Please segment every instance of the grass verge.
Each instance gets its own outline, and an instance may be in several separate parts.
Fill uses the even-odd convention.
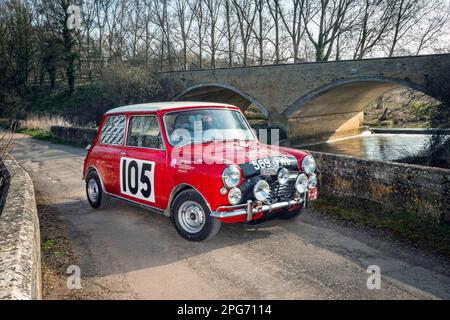
[[[66,284],[67,277],[66,272],[67,266],[78,264],[78,259],[74,252],[70,241],[68,238],[66,229],[63,223],[58,216],[50,206],[38,204],[38,209],[41,234],[42,275],[43,295],[43,299],[72,299],[77,298],[79,292],[68,290]]]
[[[54,139],[50,133],[40,130],[21,129],[16,132],[18,133],[30,136],[36,139],[46,141],[51,141]]]
[[[72,143],[56,138],[50,133],[40,130],[34,130],[22,129],[17,131],[17,133],[18,133],[30,136],[33,138],[43,141],[46,141],[51,142],[57,144],[67,145],[77,147],[83,148],[86,146],[80,144]]]
[[[339,221],[377,229],[387,231],[396,239],[406,241],[424,248],[430,248],[450,258],[450,225],[438,224],[430,218],[422,215],[405,212],[386,212],[375,206],[369,206],[361,200],[342,198],[323,197],[315,202],[314,201],[313,207],[322,214],[332,217]]]

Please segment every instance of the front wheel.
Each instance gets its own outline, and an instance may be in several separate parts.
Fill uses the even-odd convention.
[[[187,240],[194,241],[199,241],[211,239],[217,234],[221,226],[221,222],[210,215],[211,212],[205,202],[202,196],[193,190],[186,190],[179,194],[175,199],[171,208],[171,219],[178,233]]]
[[[292,219],[299,216],[302,212],[303,207],[301,206],[298,207],[289,209],[286,209],[279,214],[278,218],[281,219],[285,220]]]

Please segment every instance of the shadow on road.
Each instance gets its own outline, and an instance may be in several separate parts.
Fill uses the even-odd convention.
[[[169,218],[161,214],[140,208],[114,199],[111,208],[97,211],[92,209],[86,201],[79,201],[56,204],[51,204],[53,208],[63,215],[65,220],[70,224],[69,231],[81,249],[80,255],[81,261],[98,261],[100,257],[102,268],[84,271],[84,276],[106,276],[111,274],[122,273],[170,264],[222,248],[240,245],[263,238],[271,236],[271,231],[266,231],[264,225],[254,226],[243,224],[223,224],[220,233],[214,238],[205,242],[189,242],[177,234]]]

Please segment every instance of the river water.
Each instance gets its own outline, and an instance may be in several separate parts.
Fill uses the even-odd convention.
[[[374,160],[395,161],[400,159],[418,154],[428,143],[430,135],[420,134],[373,134],[368,131],[359,136],[308,146],[300,148],[315,151],[347,155]]]

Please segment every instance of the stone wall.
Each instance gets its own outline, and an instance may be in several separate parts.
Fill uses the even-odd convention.
[[[42,295],[41,270],[40,239],[39,222],[37,212],[33,183],[27,172],[13,159],[4,160],[4,166],[10,175],[9,186],[6,196],[4,206],[0,216],[0,300],[35,299],[41,299]]]
[[[320,192],[325,195],[337,197],[353,197],[379,204],[387,210],[402,210],[427,216],[438,222],[450,223],[450,170],[389,162],[358,159],[351,157],[331,154],[312,152],[317,161],[320,172]]]
[[[51,126],[51,134],[56,138],[64,142],[78,145],[82,146],[86,146],[93,143],[97,133],[97,129],[89,128],[69,127]]]

